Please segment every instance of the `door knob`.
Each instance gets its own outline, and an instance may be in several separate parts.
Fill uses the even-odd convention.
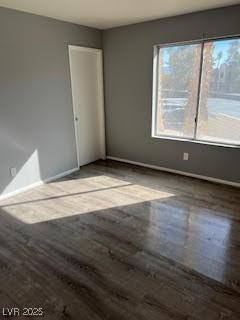
[[[75,121],[78,121],[78,117],[75,117]]]

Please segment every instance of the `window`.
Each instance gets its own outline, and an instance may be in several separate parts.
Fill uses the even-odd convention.
[[[187,139],[222,144],[240,145],[240,38],[223,40],[207,41],[200,43],[173,45],[166,47],[157,46],[155,49],[155,57],[154,61],[155,67],[154,85],[153,118],[153,137],[166,137]]]

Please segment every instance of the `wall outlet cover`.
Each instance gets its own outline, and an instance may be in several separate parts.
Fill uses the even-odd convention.
[[[12,177],[15,177],[17,174],[17,169],[15,167],[11,167],[13,168],[10,168],[10,173]]]
[[[184,161],[188,161],[189,159],[189,153],[183,153],[183,159]]]

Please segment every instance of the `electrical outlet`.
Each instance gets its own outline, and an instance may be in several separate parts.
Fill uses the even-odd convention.
[[[13,167],[9,169],[10,171],[11,176],[14,177],[17,175],[17,169],[14,167]]]
[[[189,153],[183,153],[183,159],[184,161],[188,161],[189,159]]]

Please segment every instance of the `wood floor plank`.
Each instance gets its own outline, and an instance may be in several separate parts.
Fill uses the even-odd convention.
[[[97,319],[119,319],[201,320],[240,319],[240,193],[239,189],[120,163],[107,160],[88,165],[71,175],[0,202],[0,319],[5,318],[1,312],[3,307],[43,307],[45,319]]]

